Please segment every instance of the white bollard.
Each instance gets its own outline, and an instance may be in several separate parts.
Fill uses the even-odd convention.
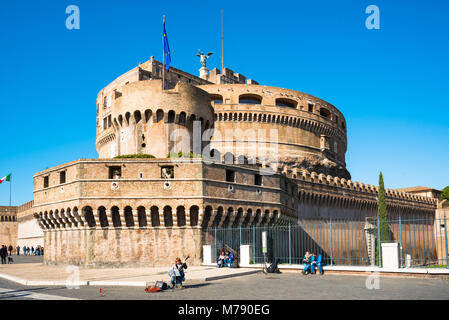
[[[398,243],[383,243],[381,244],[382,248],[382,267],[386,269],[398,269],[399,267],[399,247]]]
[[[203,245],[203,264],[209,265],[213,263],[212,260],[213,255],[212,254],[212,246],[210,245]]]
[[[241,245],[240,248],[240,265],[244,266],[248,266],[250,265],[250,261],[253,259],[252,254],[252,245]]]

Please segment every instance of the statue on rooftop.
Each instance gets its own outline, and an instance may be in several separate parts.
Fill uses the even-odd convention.
[[[206,63],[208,58],[214,53],[212,52],[208,52],[210,53],[204,54],[199,48],[197,55],[199,58],[200,56],[200,62],[204,68],[206,67]]]

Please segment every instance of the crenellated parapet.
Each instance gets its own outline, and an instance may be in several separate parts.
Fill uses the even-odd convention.
[[[333,205],[337,207],[367,208],[373,209],[377,208],[377,199],[379,188],[376,186],[346,179],[303,170],[300,172],[296,172],[293,177],[298,185],[300,199],[312,200],[322,204],[325,203]],[[393,189],[385,189],[386,200],[389,207],[399,209],[403,208],[409,210],[417,211],[434,212],[437,205],[437,200],[435,199],[398,191]]]

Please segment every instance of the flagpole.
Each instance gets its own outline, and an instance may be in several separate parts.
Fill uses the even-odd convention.
[[[10,176],[10,182],[9,180],[10,184],[10,193],[9,202],[9,206],[11,206],[11,197],[12,191],[11,193],[12,189],[12,173]]]
[[[163,34],[163,62],[162,79],[163,77],[162,85],[162,90],[165,90],[165,48],[164,50],[165,42],[165,38],[164,40],[165,34]],[[163,15],[163,24],[165,28],[165,15]]]

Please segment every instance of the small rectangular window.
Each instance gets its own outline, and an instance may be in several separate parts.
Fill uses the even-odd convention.
[[[48,188],[49,186],[49,176],[45,176],[44,179],[44,188]]]
[[[143,174],[141,171],[139,174],[139,179],[143,179]]]
[[[226,170],[226,181],[229,182],[235,182],[235,171],[231,170]]]
[[[109,168],[109,179],[120,179],[121,177],[121,167],[119,166],[112,166],[110,167]]]
[[[313,112],[313,104],[309,103],[308,106],[308,112]]]
[[[172,166],[164,166],[162,167],[161,168],[161,178],[164,179],[174,179],[174,167]]]
[[[60,174],[60,184],[62,184],[66,183],[66,171],[61,171]]]
[[[255,180],[254,184],[260,186],[262,185],[262,175],[256,174],[255,175]]]

